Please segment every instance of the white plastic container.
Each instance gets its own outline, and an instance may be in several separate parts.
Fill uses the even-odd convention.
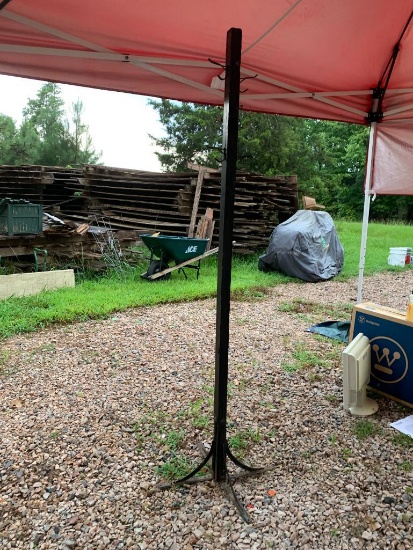
[[[411,257],[412,249],[409,247],[391,247],[388,258],[388,265],[397,266],[403,266],[411,264]]]

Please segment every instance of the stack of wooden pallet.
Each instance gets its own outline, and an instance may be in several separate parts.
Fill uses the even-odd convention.
[[[91,165],[86,165],[81,168],[71,168],[32,166],[0,166],[0,196],[24,199],[43,204],[44,211],[63,219],[92,225],[104,218],[113,230],[135,230],[138,234],[158,231],[166,235],[186,236],[193,235],[198,224],[208,208],[213,209],[215,224],[212,241],[214,246],[218,245],[221,184],[219,171],[191,165],[187,173],[158,173]],[[236,179],[234,232],[235,250],[241,253],[251,253],[266,247],[272,230],[280,222],[292,215],[298,208],[298,198],[297,181],[295,176],[266,177],[258,174],[239,172]]]
[[[58,167],[30,165],[16,166],[0,165],[0,197],[9,197],[15,199],[24,199],[36,204],[42,204],[45,210],[59,210],[60,205],[70,206],[75,210],[81,209],[84,201],[81,197],[69,193],[66,186],[72,181],[77,181],[82,174],[82,169],[75,169]]]
[[[236,179],[235,190],[234,219],[234,230],[235,251],[249,254],[267,246],[268,239],[274,227],[292,215],[298,208],[298,199],[297,180],[296,176],[284,176],[270,177],[244,172],[239,172]],[[203,177],[201,183],[199,178],[180,192],[179,201],[180,206],[187,214],[194,213],[194,207],[198,210],[199,216],[208,208],[212,208],[214,212],[214,217],[217,221],[215,225],[213,241],[218,242],[221,183],[219,171],[206,170],[193,165]],[[197,195],[199,195],[198,205],[195,204]]]
[[[71,212],[73,220],[76,216],[83,219],[87,216],[92,223],[95,217],[103,216],[110,220],[111,226],[116,229],[136,229],[142,232],[158,231],[170,235],[186,235],[188,228],[188,215],[180,211],[177,204],[178,192],[189,182],[191,174],[157,173],[89,165],[83,168],[82,177],[76,182],[71,182],[66,185],[67,189],[79,194],[87,200],[87,212]]]

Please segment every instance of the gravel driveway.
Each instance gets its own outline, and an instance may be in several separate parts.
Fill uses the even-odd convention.
[[[303,549],[366,549],[387,548],[408,549],[413,547],[413,450],[389,423],[410,414],[411,410],[391,400],[379,397],[379,413],[365,421],[342,410],[341,352],[344,344],[305,331],[310,325],[330,319],[350,319],[351,306],[356,301],[357,281],[344,283],[288,284],[254,295],[236,296],[231,305],[231,337],[228,414],[228,437],[234,454],[252,465],[273,466],[272,471],[236,482],[236,492],[251,516],[251,524],[244,523],[220,486],[210,482],[163,491],[154,486],[164,478],[201,461],[196,444],[212,442],[215,326],[215,300],[134,309],[108,319],[61,326],[0,342],[0,547],[14,549],[168,549],[173,550],[298,548]],[[413,281],[412,273],[386,273],[365,279],[363,299],[404,310]]]

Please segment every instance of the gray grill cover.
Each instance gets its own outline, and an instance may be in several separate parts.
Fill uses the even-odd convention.
[[[297,277],[305,281],[312,282],[329,279],[337,275],[342,269],[344,258],[344,251],[337,235],[333,220],[327,212],[319,211],[299,210],[290,218],[279,225],[273,230],[266,253],[259,257],[258,266],[260,270],[265,271],[277,270],[291,276]]]

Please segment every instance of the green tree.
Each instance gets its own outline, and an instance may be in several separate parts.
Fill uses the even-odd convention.
[[[27,146],[27,152],[31,158],[30,162],[34,164],[64,166],[82,163],[97,163],[101,154],[94,151],[87,126],[82,123],[81,116],[83,112],[83,105],[80,100],[73,104],[73,115],[72,122],[75,128],[72,132],[70,123],[66,116],[60,87],[54,83],[46,83],[40,89],[35,99],[30,99],[26,107],[23,111],[23,122],[21,130],[25,132],[23,141]],[[38,136],[37,144],[34,134]]]
[[[38,151],[41,146],[41,140],[33,126],[28,121],[23,121],[18,131],[15,142],[12,147],[13,151],[13,164],[17,165],[24,164],[36,164],[36,160],[38,157]]]
[[[307,138],[309,142],[311,154],[307,159],[312,165],[310,178],[305,179],[304,185],[307,186],[308,194],[316,196],[319,202],[324,204],[333,215],[339,215],[343,217],[360,217],[363,209],[363,187],[368,135],[368,127],[328,121],[314,120],[307,120]]]
[[[363,126],[340,124],[336,124],[335,132],[339,131],[344,145],[341,165],[339,159],[334,163],[342,175],[335,199],[335,203],[332,208],[333,213],[341,217],[357,219],[361,219],[363,214],[365,169],[369,134],[369,127]],[[395,220],[408,221],[413,219],[413,198],[406,196],[386,196],[380,195],[370,202],[370,219],[380,221]]]
[[[308,145],[304,139],[305,129],[305,119],[258,113],[241,112],[239,128],[239,168],[249,170],[270,176],[279,175],[303,174],[307,172],[307,166],[303,161],[308,155]]]
[[[13,164],[13,160],[12,145],[15,142],[17,134],[17,129],[14,121],[11,117],[4,115],[0,114],[0,162],[3,164]]]
[[[40,89],[37,95],[36,99],[30,99],[25,109],[23,110],[24,122],[32,127],[38,135],[40,141],[34,160],[34,164],[53,165],[59,165],[63,166],[67,164],[67,147],[69,139],[67,128],[64,117],[65,113],[64,108],[64,102],[61,96],[61,91],[59,86],[54,83],[46,83]]]
[[[160,121],[164,128],[166,136],[159,138],[150,136],[156,145],[162,149],[163,153],[156,153],[163,168],[169,171],[187,171],[187,161],[215,168],[219,166],[221,155],[222,127],[222,109],[218,107],[200,106],[187,103],[179,103],[166,100],[149,100],[149,104],[158,112]]]
[[[364,200],[364,185],[366,160],[369,132],[369,128],[364,126],[356,126],[348,125],[351,130],[346,137],[346,142],[343,159],[344,165],[343,175],[341,184],[337,191],[335,211],[337,215],[347,218],[362,219]]]
[[[161,124],[164,126],[165,136],[160,138],[150,136],[156,145],[162,149],[163,153],[156,153],[163,167],[167,170],[185,171],[187,162],[197,163],[205,166],[218,167],[222,159],[222,138],[223,108],[174,102],[167,100],[149,100],[149,104],[158,112]],[[300,137],[304,134],[305,122],[301,119],[240,111],[239,122],[238,168],[270,175],[286,173],[291,174],[295,173],[300,169],[304,170],[303,156],[307,148],[305,140]]]
[[[0,114],[0,164],[11,165],[15,165],[32,163],[33,158],[37,155],[35,152],[40,142],[38,135],[30,125],[26,123],[22,124],[18,129],[15,122],[11,117]]]
[[[240,112],[239,122],[238,169],[243,169],[271,176],[280,174],[297,175],[300,193],[315,197],[319,203],[325,204],[328,210],[333,216],[351,219],[361,219],[363,214],[365,169],[369,131],[367,126],[319,120],[313,120],[246,112]],[[188,162],[219,168],[222,158],[222,131],[223,113],[222,108],[181,103],[164,100],[150,100],[150,104],[158,113],[165,132],[162,138],[150,136],[161,151],[157,155],[164,169],[171,171],[186,171]],[[413,219],[413,198],[402,196],[379,196],[371,203],[370,218],[381,221],[395,219],[409,221]]]
[[[83,102],[79,99],[72,104],[72,117],[73,131],[71,134],[71,141],[70,146],[71,154],[73,159],[72,163],[77,164],[88,163],[93,164],[98,163],[101,153],[97,153],[93,148],[92,139],[90,135],[88,126],[82,122],[82,117],[84,110]]]

